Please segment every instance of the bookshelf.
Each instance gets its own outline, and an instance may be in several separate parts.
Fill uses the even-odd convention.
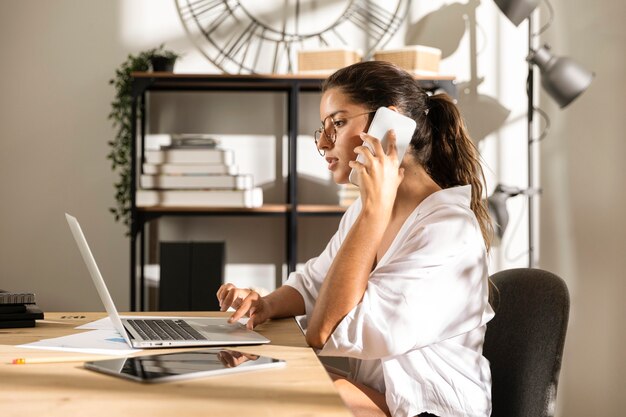
[[[146,255],[145,251],[146,225],[150,222],[164,216],[277,216],[284,217],[286,250],[285,258],[288,272],[295,271],[297,247],[298,218],[304,216],[341,216],[346,208],[336,205],[298,204],[297,173],[296,155],[297,149],[299,95],[303,92],[319,92],[323,80],[322,76],[288,75],[239,75],[217,74],[187,74],[136,72],[132,74],[132,113],[134,120],[141,109],[141,121],[133,127],[133,139],[131,143],[131,190],[130,261],[130,311],[144,310],[145,290],[145,278],[144,267]],[[258,208],[198,207],[165,207],[159,206],[137,207],[135,198],[140,170],[145,161],[144,150],[146,130],[146,96],[152,92],[162,91],[179,92],[191,91],[196,92],[276,92],[285,94],[287,99],[287,124],[286,129],[287,139],[287,165],[286,200],[284,204],[266,204]],[[441,89],[456,98],[455,78],[450,76],[417,77],[422,86],[429,90]]]

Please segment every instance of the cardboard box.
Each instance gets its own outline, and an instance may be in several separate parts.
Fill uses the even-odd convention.
[[[411,45],[399,49],[389,50],[383,50],[375,51],[373,58],[375,60],[391,62],[408,71],[414,73],[437,74],[439,71],[439,65],[443,51],[437,48],[419,45]]]
[[[346,66],[353,64],[361,60],[362,55],[359,51],[346,49],[334,48],[322,48],[320,49],[311,49],[298,51],[298,73],[305,74],[328,74]]]

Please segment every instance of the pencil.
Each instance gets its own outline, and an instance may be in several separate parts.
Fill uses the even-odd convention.
[[[82,362],[96,360],[107,359],[120,358],[118,357],[105,357],[83,356],[69,356],[67,357],[52,357],[44,358],[46,357],[36,358],[16,358],[12,360],[9,364],[17,365],[32,364],[59,363],[66,362]]]

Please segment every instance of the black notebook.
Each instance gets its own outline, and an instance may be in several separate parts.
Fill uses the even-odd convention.
[[[32,320],[43,319],[44,315],[41,309],[39,309],[35,304],[25,305],[25,311],[21,312],[13,312],[15,313],[7,312],[0,312],[0,323],[6,321]]]
[[[0,314],[5,313],[22,313],[26,312],[26,304],[0,304]]]
[[[10,321],[0,320],[0,328],[20,328],[35,327],[37,321],[33,320],[20,320]]]

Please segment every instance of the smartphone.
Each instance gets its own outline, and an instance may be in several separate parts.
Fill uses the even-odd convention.
[[[416,123],[413,119],[391,109],[387,107],[380,107],[376,112],[367,133],[377,139],[382,141],[383,150],[387,151],[387,133],[390,129],[394,129],[396,136],[396,142],[398,150],[398,159],[402,159],[407,148],[416,129]],[[349,176],[349,181],[355,185],[359,186],[358,173],[352,170]],[[364,145],[374,154],[376,153],[368,143],[364,142]],[[363,155],[358,155],[357,162],[363,162]]]

